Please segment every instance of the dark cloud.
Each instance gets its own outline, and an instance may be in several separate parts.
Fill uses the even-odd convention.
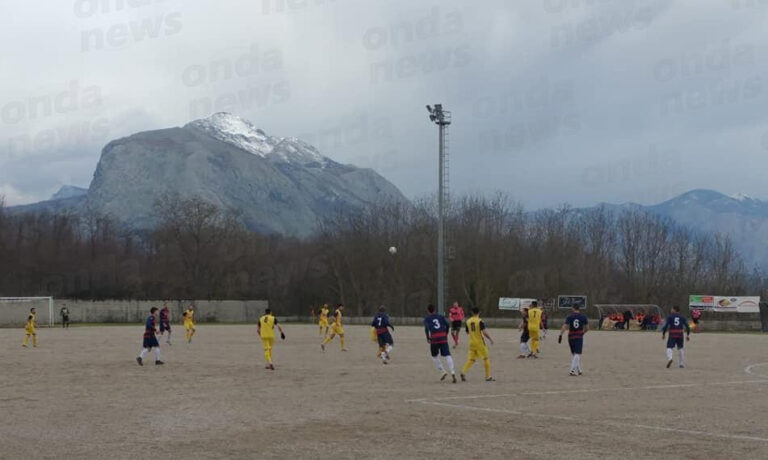
[[[768,198],[768,187],[759,174],[767,167],[768,123],[764,115],[768,94],[768,4],[750,0],[679,2],[664,0],[488,0],[480,2],[453,0],[248,0],[226,2],[166,0],[43,0],[0,4],[0,38],[3,71],[0,75],[0,191],[11,205],[46,198],[62,184],[88,185],[104,143],[140,130],[177,126],[221,109],[241,115],[275,136],[302,136],[336,160],[375,168],[412,197],[432,193],[436,186],[436,127],[429,125],[423,105],[440,101],[454,113],[450,132],[451,184],[455,191],[507,191],[529,207],[619,201],[656,202],[688,189],[706,187]]]

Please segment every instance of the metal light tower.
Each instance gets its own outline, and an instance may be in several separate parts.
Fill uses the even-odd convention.
[[[445,209],[449,199],[448,174],[447,147],[447,126],[451,124],[451,112],[443,110],[442,104],[435,104],[434,108],[428,105],[426,107],[429,113],[429,119],[439,126],[439,161],[438,206],[438,254],[437,269],[438,309],[439,313],[444,314],[445,306]]]

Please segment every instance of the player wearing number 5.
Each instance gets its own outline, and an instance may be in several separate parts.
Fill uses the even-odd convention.
[[[375,330],[379,347],[379,356],[381,357],[383,364],[388,364],[390,359],[390,355],[393,345],[393,339],[389,329],[391,328],[393,332],[395,327],[391,325],[389,317],[385,312],[385,309],[382,305],[374,317],[371,325]]]
[[[562,342],[563,333],[568,329],[568,341],[572,357],[572,362],[569,375],[572,376],[582,375],[580,364],[580,359],[583,347],[583,336],[589,331],[588,321],[587,317],[581,313],[579,305],[574,304],[572,308],[572,312],[566,319],[562,327],[558,339],[558,343]]]
[[[469,342],[468,359],[464,366],[460,375],[462,381],[466,381],[466,374],[477,359],[482,359],[484,364],[486,381],[494,381],[491,375],[488,347],[485,342],[486,338],[491,344],[495,343],[486,331],[486,326],[479,316],[479,309],[473,306],[472,311],[473,316],[466,321],[465,329],[469,337]]]
[[[285,335],[277,319],[272,313],[270,309],[266,309],[264,315],[260,317],[257,330],[261,339],[263,348],[266,365],[266,369],[275,370],[274,366],[272,362],[272,349],[274,344],[275,336],[274,328],[276,325],[279,331],[280,331],[281,339],[285,341]]]
[[[665,324],[662,329],[662,337],[663,341],[668,330],[669,332],[669,337],[667,340],[667,350],[666,348],[667,363],[666,367],[669,368],[673,362],[673,348],[677,346],[678,352],[678,360],[680,368],[685,368],[683,346],[684,348],[683,331],[684,328],[686,332],[686,340],[690,340],[690,327],[686,318],[680,314],[680,310],[678,306],[673,306],[671,313],[666,320]]]

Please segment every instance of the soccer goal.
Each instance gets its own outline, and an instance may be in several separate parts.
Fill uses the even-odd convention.
[[[599,316],[598,328],[605,330],[657,330],[662,324],[664,315],[663,311],[658,305],[648,304],[597,304],[593,306],[598,310]],[[627,325],[627,317],[630,317]]]
[[[53,297],[0,297],[0,326],[20,326],[26,322],[30,308],[36,308],[37,312],[37,323],[41,326],[46,325],[53,328],[55,320],[53,302]]]

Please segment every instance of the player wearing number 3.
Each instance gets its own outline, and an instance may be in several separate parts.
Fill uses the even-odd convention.
[[[427,308],[428,315],[424,319],[423,323],[427,340],[430,345],[430,353],[435,364],[441,375],[440,381],[446,380],[448,373],[440,360],[439,356],[442,355],[445,360],[452,377],[453,383],[457,383],[453,361],[448,343],[448,338],[449,324],[444,316],[435,312],[435,307],[430,304]]]
[[[662,339],[664,340],[666,334],[669,329],[669,337],[667,341],[667,347],[666,351],[667,359],[667,369],[673,364],[673,348],[676,346],[678,350],[678,360],[680,368],[685,368],[683,346],[684,348],[683,331],[684,328],[686,332],[686,340],[690,340],[690,328],[686,318],[680,314],[680,310],[678,306],[673,306],[671,313],[667,319],[662,329]]]
[[[582,374],[580,366],[580,359],[583,347],[583,336],[589,329],[587,317],[581,313],[579,305],[573,305],[571,314],[566,319],[562,327],[558,339],[558,343],[562,342],[563,333],[568,329],[568,341],[572,357],[572,361],[569,376],[577,376]]]

